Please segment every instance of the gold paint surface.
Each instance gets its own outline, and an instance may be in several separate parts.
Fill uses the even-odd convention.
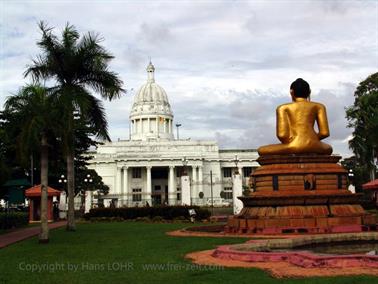
[[[294,102],[281,105],[276,109],[276,134],[281,143],[262,146],[258,150],[259,155],[295,154],[325,154],[330,155],[332,152],[332,147],[329,145],[320,141],[321,140],[329,136],[329,129],[325,105],[324,104],[309,101],[304,98],[297,98],[292,96]],[[316,121],[319,132],[316,132],[314,128]]]

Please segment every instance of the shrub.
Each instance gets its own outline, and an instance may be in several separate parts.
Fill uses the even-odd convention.
[[[153,222],[162,222],[165,220],[160,216],[154,216],[152,219]]]
[[[188,221],[188,219],[183,216],[180,216],[175,218],[174,217],[173,221],[178,222]]]
[[[152,221],[151,220],[149,217],[138,217],[134,220],[137,222],[144,222],[148,223]]]
[[[158,216],[163,220],[172,220],[177,218],[182,217],[189,219],[189,209],[193,209],[197,212],[196,219],[199,220],[208,219],[211,214],[209,210],[201,208],[197,206],[156,206],[154,207],[140,207],[118,208],[99,208],[91,209],[90,212],[84,215],[84,218],[88,220],[95,218],[111,218],[116,217],[125,220],[129,220],[143,218],[143,217],[153,219]]]
[[[11,212],[7,213],[5,212],[0,212],[0,230],[4,230],[14,228],[21,227],[27,225],[29,220],[28,215],[28,213],[24,212]]]
[[[249,196],[251,193],[252,192],[248,189],[244,190],[243,189],[242,195],[245,196]]]

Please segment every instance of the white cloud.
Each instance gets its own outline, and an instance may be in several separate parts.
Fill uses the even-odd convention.
[[[277,105],[289,100],[288,89],[291,82],[299,77],[308,80],[312,88],[313,98],[327,104],[332,135],[328,140],[338,153],[348,154],[346,137],[350,134],[350,129],[346,129],[344,107],[353,102],[353,90],[358,83],[377,70],[378,65],[377,2],[361,1],[184,1],[177,2],[163,1],[84,1],[2,1],[0,6],[0,106],[10,93],[15,91],[26,82],[22,75],[26,66],[39,52],[36,42],[40,36],[37,27],[38,20],[45,20],[59,32],[68,21],[77,27],[80,32],[93,31],[99,32],[104,38],[104,45],[116,58],[110,65],[124,80],[126,89],[135,91],[146,80],[145,67],[150,55],[155,65],[157,81],[168,93],[176,121],[183,124],[180,130],[185,137],[218,140],[222,147],[243,147],[254,148],[266,143],[276,143],[274,111]],[[128,115],[133,99],[129,94],[118,101],[105,103],[110,125],[111,136],[115,139],[128,137]]]

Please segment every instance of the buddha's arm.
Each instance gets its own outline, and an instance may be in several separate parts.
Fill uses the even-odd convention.
[[[326,110],[326,109],[323,105],[319,105],[318,111],[317,114],[317,122],[319,130],[318,135],[319,140],[323,139],[329,136],[330,135],[327,117]]]
[[[276,134],[278,138],[281,142],[285,144],[289,143],[290,133],[290,127],[285,109],[283,106],[279,106],[276,111]]]

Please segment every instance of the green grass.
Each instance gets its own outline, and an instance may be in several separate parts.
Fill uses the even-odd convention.
[[[187,226],[187,224],[154,224],[134,222],[122,222],[118,223],[105,223],[81,224],[77,226],[77,232],[67,232],[63,229],[52,230],[49,245],[39,245],[36,238],[29,239],[0,250],[0,283],[63,283],[67,284],[76,283],[215,283],[317,283],[321,284],[330,283],[340,284],[349,283],[378,283],[378,278],[364,276],[353,277],[295,279],[278,280],[271,277],[263,271],[256,269],[240,269],[206,270],[192,266],[188,260],[184,259],[184,255],[189,252],[214,248],[220,244],[242,243],[244,239],[232,238],[222,238],[172,237],[165,235],[165,232]],[[57,268],[61,267],[62,271],[54,271],[43,268],[41,272],[33,272],[25,265],[42,265],[49,264]],[[158,269],[154,271],[146,271],[145,264],[171,264],[170,269]],[[120,263],[133,265],[128,269],[109,270],[107,264],[117,263],[112,267],[117,268],[116,264]],[[78,271],[69,271],[68,264],[78,265]]]

